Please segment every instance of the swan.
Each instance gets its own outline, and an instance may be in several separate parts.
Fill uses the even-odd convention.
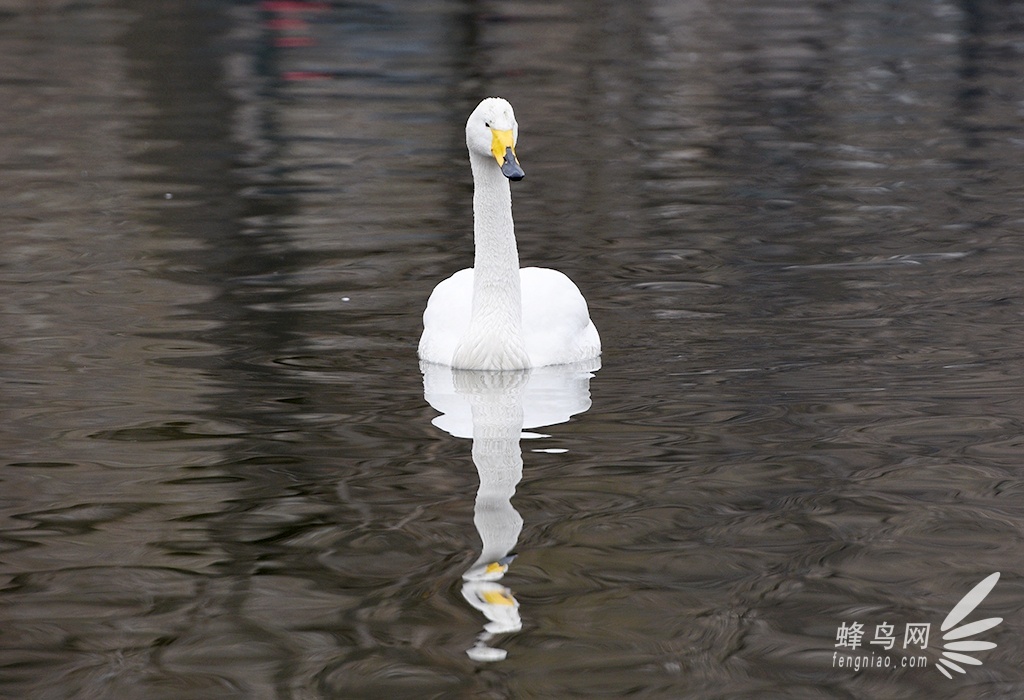
[[[534,267],[520,269],[512,215],[510,181],[519,181],[525,176],[514,151],[519,131],[511,104],[500,97],[485,98],[470,115],[466,125],[466,137],[474,183],[473,207],[475,256],[473,268],[462,269],[438,284],[431,293],[423,317],[423,331],[418,348],[420,360],[459,369],[482,370],[516,370],[579,362],[599,357],[601,350],[599,335],[589,315],[587,303],[577,286],[558,270]]]

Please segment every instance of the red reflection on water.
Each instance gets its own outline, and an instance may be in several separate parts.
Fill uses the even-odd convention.
[[[302,17],[280,15],[296,15],[310,13],[326,12],[329,8],[328,4],[323,2],[307,2],[300,0],[265,0],[260,4],[263,10],[273,15],[279,15],[267,19],[265,25],[269,30],[281,34],[272,38],[272,43],[275,47],[284,48],[309,47],[316,44],[316,40],[308,34],[309,24]]]
[[[265,24],[270,29],[276,31],[285,31],[299,29],[304,29],[308,27],[308,23],[301,19],[289,18],[276,18],[267,20]]]

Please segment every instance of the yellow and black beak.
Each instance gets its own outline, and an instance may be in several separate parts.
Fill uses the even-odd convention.
[[[513,130],[492,130],[492,152],[503,173],[509,180],[518,181],[524,178],[525,174],[516,157],[514,149]]]

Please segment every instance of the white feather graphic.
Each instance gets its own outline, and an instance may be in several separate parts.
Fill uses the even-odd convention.
[[[1003,618],[989,618],[984,620],[978,621],[964,625],[943,635],[943,639],[948,640],[953,640],[971,636],[987,630],[1001,623]]]
[[[941,625],[941,631],[945,631],[957,624],[974,610],[992,590],[999,578],[1000,573],[996,572],[983,580],[964,596],[950,612]]]
[[[940,630],[945,632],[942,656],[936,664],[936,668],[949,679],[953,677],[947,668],[961,674],[967,671],[956,662],[971,665],[982,665],[981,661],[973,657],[959,652],[988,650],[997,647],[995,643],[975,640],[955,641],[981,633],[994,627],[1002,622],[1002,618],[989,618],[954,627],[972,613],[984,600],[994,587],[1001,574],[997,572],[984,579],[973,588],[954,606],[941,625]]]

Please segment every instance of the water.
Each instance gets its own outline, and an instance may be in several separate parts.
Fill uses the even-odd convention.
[[[8,2],[0,15],[0,154],[3,420],[0,513],[0,696],[15,698],[744,698],[1011,698],[1022,694],[1022,333],[1024,17],[1012,3],[891,3],[507,2],[268,3]],[[583,288],[606,347],[600,369],[503,378],[423,376],[415,355],[420,311],[434,283],[471,261],[469,178],[461,124],[485,94],[509,97],[522,127],[518,152],[528,177],[513,189],[522,261],[561,268]],[[999,582],[966,620],[1004,619],[975,638],[997,643],[949,680],[937,670],[944,617],[973,586],[998,570]],[[927,648],[904,647],[906,624],[930,623]],[[872,654],[895,667],[853,670],[837,659]],[[836,646],[841,629],[858,622],[866,632],[860,648]],[[893,624],[895,647],[870,646]]]

